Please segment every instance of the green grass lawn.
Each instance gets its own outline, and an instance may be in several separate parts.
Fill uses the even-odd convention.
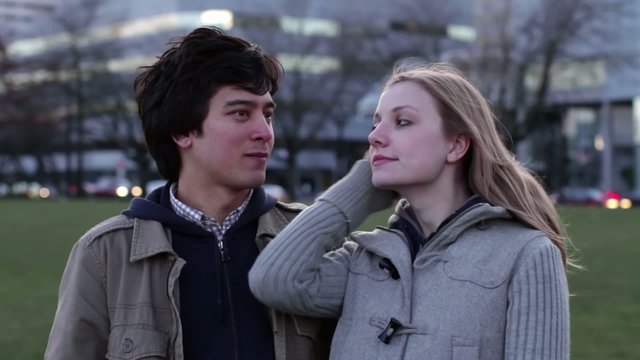
[[[128,203],[124,201],[37,201],[0,199],[0,206],[0,312],[0,360],[22,360],[41,359],[55,309],[58,284],[70,248],[82,233],[95,223],[122,210]],[[561,209],[561,213],[575,244],[580,250],[576,257],[585,270],[570,272],[571,291],[572,353],[572,359],[640,359],[640,288],[637,284],[638,267],[636,263],[640,256],[640,238],[636,233],[640,219],[640,209],[622,211],[573,207]],[[381,212],[371,216],[362,228],[370,229],[376,224],[385,223],[388,212]]]
[[[95,223],[119,212],[129,204],[125,201],[119,200],[89,201],[78,201],[14,200],[0,199],[0,275],[0,360],[21,360],[42,359],[56,306],[59,281],[71,247],[78,238]]]

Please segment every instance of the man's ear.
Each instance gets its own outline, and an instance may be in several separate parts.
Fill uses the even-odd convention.
[[[187,135],[175,134],[171,136],[173,140],[179,148],[185,149],[190,147],[192,144],[192,137]]]
[[[452,135],[449,151],[447,155],[447,162],[454,163],[462,159],[467,152],[469,148],[471,140],[467,134],[457,134],[453,136]]]

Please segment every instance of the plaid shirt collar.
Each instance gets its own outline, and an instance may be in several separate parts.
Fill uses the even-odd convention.
[[[170,199],[173,210],[180,216],[187,220],[198,224],[206,230],[215,234],[216,238],[220,241],[225,233],[232,225],[236,223],[240,216],[247,207],[253,192],[252,188],[246,198],[240,206],[229,214],[221,225],[213,218],[208,216],[202,212],[187,205],[182,202],[176,197],[177,187],[177,182],[171,183],[170,192]]]

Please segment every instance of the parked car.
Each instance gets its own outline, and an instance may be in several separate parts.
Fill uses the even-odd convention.
[[[102,176],[94,182],[85,184],[85,191],[89,196],[100,197],[119,197],[123,198],[129,196],[132,188],[131,182],[125,178],[119,178],[112,176]]]
[[[10,195],[16,197],[26,197],[31,199],[44,198],[48,198],[51,194],[52,191],[47,187],[39,183],[34,181],[30,182],[26,181],[18,181],[20,182],[13,183],[10,190]]]
[[[7,184],[3,183],[0,183],[0,197],[5,197],[9,195],[10,193],[10,188]]]
[[[568,186],[562,188],[559,192],[557,198],[558,203],[567,204],[600,206],[603,201],[603,193],[600,189],[593,187],[572,186]]]
[[[611,190],[607,190],[603,192],[603,207],[610,209],[618,209],[616,208],[628,209],[632,207],[633,203],[631,199],[626,196],[624,196],[620,193]]]
[[[624,194],[623,197],[628,198],[631,202],[633,206],[640,206],[640,191],[631,191]]]
[[[604,190],[593,187],[569,186],[560,190],[557,197],[557,203],[604,207],[610,209],[616,209],[618,208],[627,209],[633,206],[633,202],[629,197],[621,195],[619,192],[611,190]]]

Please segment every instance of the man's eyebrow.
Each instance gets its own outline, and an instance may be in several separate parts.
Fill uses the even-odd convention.
[[[255,107],[259,106],[257,102],[252,100],[238,99],[235,99],[225,102],[224,106],[227,107],[241,105],[246,105],[254,107]],[[276,105],[274,102],[270,101],[266,103],[265,102],[265,107],[272,108],[276,109]]]

